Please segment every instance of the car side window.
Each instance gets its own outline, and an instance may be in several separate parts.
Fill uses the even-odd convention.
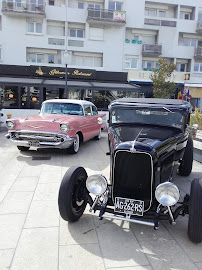
[[[90,105],[86,105],[84,106],[84,110],[85,116],[87,116],[92,115],[91,110],[91,109]]]
[[[92,113],[93,115],[97,115],[98,113],[97,108],[94,106],[92,106]]]

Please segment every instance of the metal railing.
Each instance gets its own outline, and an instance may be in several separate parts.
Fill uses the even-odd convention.
[[[29,2],[31,1],[27,1],[24,3],[20,2],[10,1],[3,0],[2,3],[2,11],[6,11],[21,12],[29,12],[37,14],[44,14],[45,12],[45,3],[43,4],[38,4]]]
[[[126,12],[124,11],[116,11],[104,9],[102,9],[88,8],[88,19],[98,20],[103,21],[108,21],[125,22],[126,20]]]
[[[144,24],[148,25],[163,26],[172,27],[176,27],[177,23],[176,21],[159,20],[153,19],[145,19]]]
[[[202,59],[202,47],[199,47],[195,48],[195,51],[194,56],[195,58],[199,58]]]
[[[142,47],[142,53],[145,54],[155,54],[159,55],[162,54],[162,45],[158,44],[143,44]]]

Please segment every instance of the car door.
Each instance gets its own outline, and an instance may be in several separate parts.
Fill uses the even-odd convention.
[[[85,105],[83,106],[84,110],[85,124],[83,127],[83,131],[84,139],[85,141],[93,137],[94,132],[93,127],[94,126],[93,123],[93,119],[91,105],[89,104],[90,105]]]
[[[102,126],[102,125],[98,123],[98,119],[100,116],[99,117],[97,109],[93,104],[92,107],[92,113],[93,121],[92,119],[93,129],[93,136],[97,136]]]

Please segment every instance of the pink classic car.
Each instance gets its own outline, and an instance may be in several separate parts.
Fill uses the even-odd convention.
[[[48,100],[42,103],[40,114],[36,116],[23,117],[7,120],[8,133],[6,137],[16,144],[19,150],[26,151],[31,147],[44,148],[51,148],[68,149],[70,153],[74,154],[78,152],[81,141],[82,143],[92,138],[99,140],[101,136],[101,129],[105,128],[104,122],[102,121],[106,114],[98,115],[97,109],[92,102],[81,100],[72,100],[59,99],[55,100]]]

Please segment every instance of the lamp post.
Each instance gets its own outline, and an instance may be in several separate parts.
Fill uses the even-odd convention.
[[[64,98],[67,99],[68,98],[67,83],[67,67],[69,56],[69,55],[68,51],[65,51],[63,55],[63,58],[65,66],[65,89]]]

